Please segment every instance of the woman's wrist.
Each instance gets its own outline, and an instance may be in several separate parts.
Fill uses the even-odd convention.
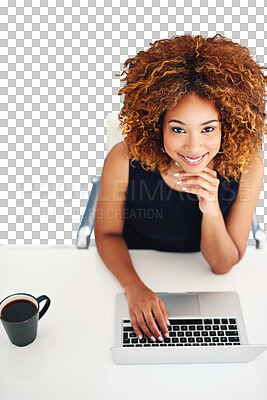
[[[124,289],[126,294],[131,292],[133,290],[139,289],[145,287],[145,285],[141,280],[140,278],[137,278],[132,280],[126,285],[124,285]]]

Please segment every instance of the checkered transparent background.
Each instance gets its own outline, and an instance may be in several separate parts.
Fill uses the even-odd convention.
[[[186,33],[199,34],[208,37],[219,33],[248,47],[260,65],[266,65],[267,50],[263,42],[267,38],[266,11],[263,0],[224,1],[220,0],[134,0],[130,1],[96,0],[82,1],[54,0],[1,0],[0,7],[0,177],[0,244],[74,244],[77,231],[92,187],[91,180],[92,175],[100,175],[106,153],[105,122],[106,115],[110,112],[118,113],[121,107],[120,98],[117,94],[121,85],[120,78],[114,75],[122,72],[125,60],[145,48],[153,41]],[[258,217],[261,227],[267,231],[266,171],[267,163],[265,159],[265,178],[257,208]],[[255,243],[250,232],[249,244]]]

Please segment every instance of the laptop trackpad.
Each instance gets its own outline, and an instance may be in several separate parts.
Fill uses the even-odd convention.
[[[162,300],[163,300],[168,312],[170,317],[172,316],[187,315],[199,315],[200,313],[199,303],[197,294],[163,294],[157,293]]]

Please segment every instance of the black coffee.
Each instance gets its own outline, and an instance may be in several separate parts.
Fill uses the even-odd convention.
[[[9,322],[19,322],[24,321],[31,318],[37,311],[35,304],[28,300],[22,299],[18,300],[16,300],[9,303],[2,309],[1,316],[2,319]]]

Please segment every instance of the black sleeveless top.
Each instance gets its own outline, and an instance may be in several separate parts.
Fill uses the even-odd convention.
[[[138,162],[133,161],[134,168],[129,160],[129,180],[126,204],[124,212],[124,223],[123,236],[129,249],[152,249],[161,251],[176,252],[193,252],[200,251],[201,228],[202,214],[199,208],[197,195],[185,192],[179,192],[172,189],[164,182],[159,172],[145,171]],[[224,217],[237,196],[239,185],[233,178],[229,178],[230,183],[217,172],[217,177],[220,181],[218,193],[219,206]]]

